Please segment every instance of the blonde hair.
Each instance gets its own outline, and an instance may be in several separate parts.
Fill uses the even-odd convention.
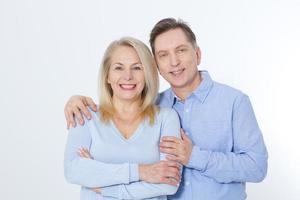
[[[99,72],[98,82],[99,102],[99,111],[102,121],[107,122],[112,119],[115,112],[112,102],[113,91],[110,85],[107,80],[111,63],[111,58],[115,50],[121,46],[128,46],[134,48],[137,53],[142,64],[144,70],[145,84],[144,88],[141,94],[141,108],[140,115],[144,118],[148,117],[150,121],[150,124],[153,124],[155,119],[155,115],[158,109],[155,105],[155,101],[157,96],[159,84],[158,74],[156,65],[153,57],[148,47],[141,41],[131,37],[124,37],[112,42],[107,48],[104,55]]]

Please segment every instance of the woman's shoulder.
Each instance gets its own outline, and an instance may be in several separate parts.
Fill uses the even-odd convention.
[[[158,111],[159,109],[158,113],[158,117],[163,119],[169,117],[173,117],[171,116],[175,117],[179,117],[178,116],[177,112],[173,109],[168,107],[164,107],[158,106]]]
[[[89,113],[90,111],[91,117],[89,120],[82,112],[82,115],[84,119],[86,125],[89,126],[96,124],[102,125],[101,124],[102,120],[101,122],[99,112],[98,108],[97,111],[94,111],[89,108],[88,109]]]

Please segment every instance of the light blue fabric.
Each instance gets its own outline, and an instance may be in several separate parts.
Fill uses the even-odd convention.
[[[138,164],[142,164],[153,163],[165,159],[165,155],[159,152],[159,144],[161,136],[173,136],[180,137],[180,127],[178,115],[175,111],[169,108],[161,108],[156,117],[154,125],[150,126],[148,119],[145,119],[129,139],[125,139],[121,134],[112,121],[105,123],[101,122],[97,113],[92,112],[92,119],[85,122],[84,126],[78,126],[70,129],[67,141],[65,153],[65,176],[68,181],[82,186],[81,195],[81,200],[93,199],[97,200],[102,199],[166,199],[166,195],[174,194],[179,187],[163,184],[150,184],[139,180],[138,168]],[[79,157],[77,152],[80,147],[88,148],[94,160]],[[102,191],[101,194],[95,193],[88,188],[101,187]]]
[[[169,199],[194,200],[241,200],[246,198],[245,186],[245,182],[258,182],[263,180],[267,171],[267,151],[248,96],[237,90],[225,85],[216,82],[212,80],[206,71],[200,72],[203,79],[201,83],[198,87],[184,102],[176,97],[171,89],[167,90],[161,94],[158,100],[159,105],[166,107],[171,107],[176,110],[180,117],[182,127],[194,143],[194,147],[188,165],[183,170],[183,176],[180,187],[175,195],[169,197]]]

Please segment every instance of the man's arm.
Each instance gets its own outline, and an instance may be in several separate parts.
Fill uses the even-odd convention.
[[[233,126],[233,133],[234,143],[232,152],[220,152],[205,150],[200,147],[187,142],[184,143],[183,140],[165,140],[161,143],[162,151],[173,155],[168,157],[169,160],[179,161],[187,167],[192,168],[199,171],[202,175],[210,177],[221,183],[240,182],[258,182],[263,180],[267,171],[267,160],[268,156],[261,132],[258,125],[249,98],[244,95],[239,97],[235,103],[233,110],[233,118],[232,122]],[[190,151],[185,151],[181,149],[193,149]]]
[[[97,111],[97,107],[93,100],[89,97],[79,95],[75,95],[70,98],[66,104],[64,110],[64,112],[67,124],[67,128],[74,127],[76,126],[76,118],[82,126],[84,123],[84,119],[82,115],[82,113],[88,119],[92,118],[91,117],[91,114],[89,110],[88,111],[88,107],[94,111]]]

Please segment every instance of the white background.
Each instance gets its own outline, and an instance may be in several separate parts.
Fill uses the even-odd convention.
[[[66,183],[63,173],[63,153],[67,132],[63,112],[64,104],[71,95],[76,94],[88,95],[97,100],[97,75],[102,53],[110,41],[126,35],[137,37],[148,44],[148,36],[153,25],[162,18],[169,17],[182,18],[190,24],[198,38],[198,42],[202,50],[202,62],[198,69],[208,69],[213,79],[240,89],[249,95],[253,105],[269,151],[269,168],[267,178],[260,184],[248,184],[247,191],[249,200],[260,200],[265,199],[280,200],[284,199],[293,200],[300,199],[300,170],[299,131],[300,97],[299,93],[300,41],[300,1],[284,0],[226,0],[196,1],[152,0],[147,1],[135,0],[121,1],[109,0],[105,1],[89,0],[0,0],[0,121],[1,125],[0,136],[0,199],[10,200],[19,199],[37,200],[70,199],[79,199],[79,187]],[[167,88],[167,84],[162,81],[161,90]]]

